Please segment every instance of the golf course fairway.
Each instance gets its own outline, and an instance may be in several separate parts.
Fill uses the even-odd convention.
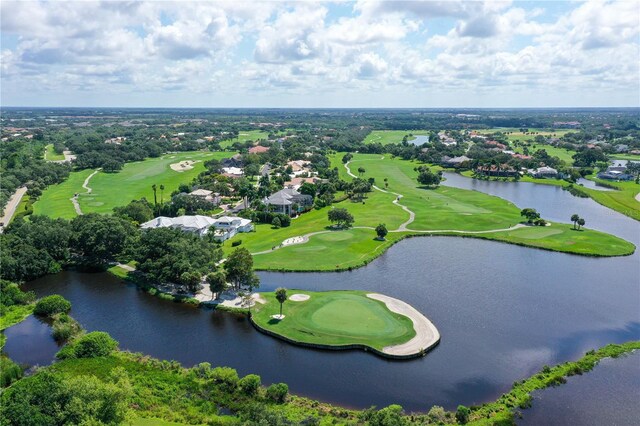
[[[282,309],[283,318],[279,320],[280,306],[273,292],[260,293],[267,303],[262,304],[258,303],[252,310],[251,320],[258,330],[294,344],[324,349],[360,349],[369,350],[384,357],[401,359],[421,356],[438,343],[440,338],[439,332],[427,318],[404,302],[381,294],[358,291],[337,291],[315,292],[295,290],[287,290],[288,298],[284,303]]]

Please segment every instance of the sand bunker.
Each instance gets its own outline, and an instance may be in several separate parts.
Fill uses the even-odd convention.
[[[284,247],[285,246],[286,246],[305,243],[309,239],[303,236],[297,236],[295,237],[289,238],[283,241],[281,245]]]
[[[310,299],[310,296],[305,294],[294,294],[289,297],[289,300],[297,302],[301,302],[306,301]]]
[[[186,160],[178,163],[174,163],[170,165],[171,169],[175,171],[180,172],[193,169],[193,165],[197,162],[190,160]]]
[[[285,315],[275,314],[277,315],[271,315],[271,318],[275,319],[279,321],[285,318]]]

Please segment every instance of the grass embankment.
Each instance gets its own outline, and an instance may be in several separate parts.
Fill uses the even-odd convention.
[[[249,131],[239,131],[238,138],[230,140],[225,140],[220,143],[220,147],[224,149],[228,148],[232,145],[237,142],[243,143],[249,141],[257,141],[261,139],[268,139],[269,132],[258,130],[253,130]]]
[[[297,301],[287,300],[283,305],[284,320],[278,320],[271,317],[280,313],[280,306],[273,292],[260,293],[268,302],[263,305],[257,304],[252,311],[252,320],[261,328],[295,342],[333,348],[354,345],[364,346],[380,350],[387,346],[405,343],[416,335],[411,319],[406,316],[391,312],[384,303],[367,297],[365,291],[338,291],[316,292],[289,290],[287,295],[304,294],[311,297],[305,301]]]
[[[158,188],[157,192],[158,202],[161,200],[160,185],[165,185],[163,196],[165,200],[169,200],[171,194],[181,183],[188,183],[204,169],[204,162],[213,158],[220,159],[230,156],[228,152],[199,152],[184,152],[167,154],[157,158],[148,159],[140,162],[128,163],[118,173],[109,173],[99,172],[89,180],[88,185],[93,191],[89,194],[82,186],[86,178],[94,172],[93,170],[84,170],[72,173],[66,181],[60,184],[51,186],[45,190],[40,198],[34,205],[34,214],[41,214],[56,218],[61,217],[69,219],[75,217],[76,213],[70,200],[76,193],[80,194],[78,200],[83,213],[110,213],[114,207],[125,205],[132,200],[144,197],[153,202],[153,194],[152,185],[156,184]],[[172,170],[170,165],[187,160],[196,160],[193,169],[180,172]]]
[[[0,349],[3,347],[6,341],[6,336],[2,332],[6,329],[21,322],[33,313],[34,304],[27,305],[14,305],[3,308],[3,312],[0,316]]]
[[[640,220],[640,202],[636,198],[637,194],[640,193],[640,186],[633,181],[615,182],[600,179],[593,177],[589,177],[589,179],[599,183],[602,183],[609,187],[617,188],[617,191],[600,191],[593,189],[582,187],[579,188],[597,202],[605,206],[621,213],[636,220]]]
[[[408,141],[414,140],[416,135],[429,135],[429,130],[375,130],[368,134],[363,143],[366,144],[371,144],[378,143],[383,145],[392,144],[397,144],[402,143],[404,136],[410,134],[415,136],[408,136]]]
[[[616,358],[632,351],[640,349],[640,341],[632,341],[622,344],[611,344],[594,351],[589,351],[579,360],[572,362],[568,362],[552,367],[545,366],[541,371],[531,377],[515,383],[511,391],[503,395],[495,402],[484,404],[480,407],[472,408],[470,424],[478,425],[503,424],[513,424],[514,410],[527,408],[531,406],[532,400],[531,393],[537,390],[560,385],[566,382],[566,377],[583,374],[592,370],[602,359],[611,357]],[[506,423],[500,423],[501,419]]]
[[[53,144],[49,144],[45,146],[44,159],[47,161],[60,161],[65,159],[64,155],[63,154],[59,154],[54,150],[54,146]]]
[[[269,225],[256,225],[256,232],[238,235],[234,240],[242,240],[242,245],[255,255],[254,260],[256,268],[263,270],[331,271],[355,268],[368,263],[404,237],[415,235],[429,235],[428,231],[463,231],[459,232],[434,232],[434,235],[452,235],[476,237],[570,253],[599,256],[614,256],[634,253],[633,245],[617,237],[595,231],[573,232],[571,224],[553,224],[551,233],[524,229],[511,231],[503,235],[499,232],[482,234],[473,232],[507,229],[521,222],[520,208],[503,199],[479,192],[442,186],[436,189],[425,189],[418,184],[415,169],[420,163],[369,154],[355,154],[349,168],[356,174],[359,167],[366,169],[363,178],[373,177],[378,187],[404,195],[399,202],[415,212],[415,220],[407,225],[407,231],[389,233],[385,241],[376,241],[373,229],[363,229],[358,227],[372,228],[384,222],[389,230],[396,230],[411,217],[409,213],[392,203],[396,195],[375,190],[368,194],[364,204],[345,200],[333,206],[349,209],[355,219],[354,228],[346,230],[328,230],[327,208],[310,211],[293,220],[290,227],[275,229]],[[341,161],[342,153],[331,156],[332,164],[339,169],[341,179],[352,180]],[[283,241],[294,236],[311,235],[306,243],[277,248]],[[226,242],[223,248],[226,255],[233,250],[230,242]]]
[[[286,424],[285,419],[294,424],[322,424],[361,425],[370,423],[376,412],[372,410],[359,411],[346,409],[289,394],[284,403],[277,403],[266,397],[265,389],[260,387],[255,395],[247,395],[238,385],[238,376],[231,369],[213,370],[207,365],[200,365],[186,370],[178,362],[160,361],[144,355],[116,351],[108,356],[93,358],[79,358],[60,361],[45,369],[65,378],[78,378],[94,376],[103,383],[111,383],[114,371],[119,367],[125,371],[131,392],[127,404],[134,425],[158,424],[169,425],[196,424],[254,424],[261,420],[266,424],[275,424],[262,419],[278,420],[280,424]],[[640,348],[640,340],[621,344],[611,345],[589,352],[579,360],[543,368],[539,373],[514,383],[513,388],[495,401],[469,408],[469,425],[513,424],[517,412],[532,405],[532,392],[565,383],[567,377],[585,373],[593,369],[601,359],[611,357],[615,358]],[[433,425],[438,424],[456,424],[454,413],[442,411],[438,419],[428,414],[399,415],[383,423],[377,418],[375,424]],[[228,409],[233,415],[221,415],[220,408]],[[423,412],[427,411],[429,407],[425,406]]]

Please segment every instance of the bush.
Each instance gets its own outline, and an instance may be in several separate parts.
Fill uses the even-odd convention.
[[[266,394],[267,398],[277,403],[284,403],[288,394],[289,389],[287,384],[283,383],[278,383],[270,385],[267,389]]]
[[[455,417],[456,417],[457,422],[461,424],[465,424],[469,421],[470,409],[465,406],[461,405],[459,405],[456,411]]]
[[[109,355],[117,346],[118,342],[112,338],[111,338],[109,334],[104,332],[91,332],[78,339],[73,345],[74,349],[74,353],[77,358],[89,358],[105,356]]]
[[[211,378],[215,384],[220,385],[228,390],[234,390],[237,386],[239,381],[239,377],[236,370],[228,367],[215,367],[211,372]]]
[[[23,375],[23,371],[21,367],[17,364],[13,362],[10,358],[1,355],[0,360],[0,387],[4,388],[8,386],[12,383],[20,379]]]
[[[80,333],[82,329],[76,321],[66,314],[58,314],[54,316],[54,322],[52,326],[53,332],[53,336],[56,341],[65,341]]]
[[[71,303],[59,295],[52,295],[43,298],[39,300],[36,304],[34,311],[35,314],[38,315],[50,317],[56,314],[64,313],[68,313],[71,309]]]
[[[236,247],[242,244],[242,240],[238,239],[238,240],[233,241],[231,245],[232,247]]]
[[[250,374],[246,376],[239,380],[239,387],[243,393],[251,396],[256,395],[261,385],[261,380],[260,376],[254,374]]]

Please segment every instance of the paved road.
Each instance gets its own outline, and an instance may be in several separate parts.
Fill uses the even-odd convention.
[[[17,208],[27,190],[27,187],[19,187],[16,191],[11,197],[8,202],[4,210],[2,218],[0,218],[0,223],[4,224],[0,228],[0,234],[3,230],[4,226],[8,225],[16,211]]]

